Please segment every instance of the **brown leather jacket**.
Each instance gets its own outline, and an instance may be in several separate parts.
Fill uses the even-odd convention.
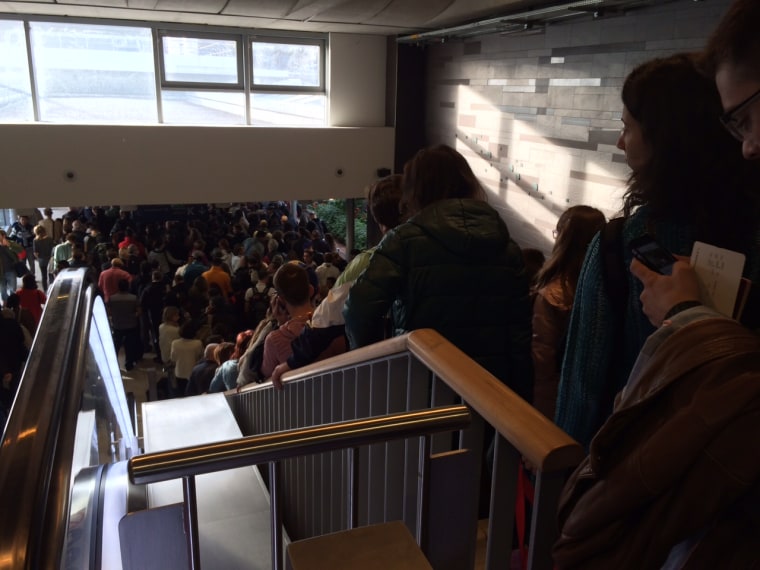
[[[657,349],[636,383],[621,395],[614,412],[592,441],[589,454],[566,484],[559,508],[560,537],[553,549],[554,559],[560,569],[660,569],[674,546],[687,539],[695,539],[682,568],[760,568],[760,396],[760,338],[731,320],[719,318],[697,321],[674,333]]]

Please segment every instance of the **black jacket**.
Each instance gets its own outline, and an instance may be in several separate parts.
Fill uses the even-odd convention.
[[[532,397],[533,373],[531,354],[531,311],[527,279],[520,249],[510,237],[506,225],[496,210],[483,201],[450,199],[432,203],[408,221],[386,235],[374,253],[367,268],[351,289],[344,311],[347,335],[352,349],[381,340],[382,328],[377,325],[391,307],[395,335],[422,328],[433,328],[528,400]]]

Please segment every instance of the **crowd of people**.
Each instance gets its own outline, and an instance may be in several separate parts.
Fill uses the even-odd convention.
[[[552,254],[520,249],[464,157],[445,144],[422,149],[405,165],[403,174],[384,177],[369,188],[368,209],[384,237],[377,246],[346,263],[324,224],[308,209],[292,219],[285,203],[251,204],[225,209],[198,206],[188,222],[141,223],[124,210],[99,208],[72,209],[59,221],[48,213],[36,226],[24,217],[0,236],[3,297],[10,320],[33,335],[46,296],[36,286],[35,259],[44,285],[63,267],[89,267],[108,307],[117,354],[123,345],[125,369],[130,372],[148,352],[166,371],[161,398],[239,389],[250,383],[271,380],[277,389],[288,389],[283,374],[312,362],[419,328],[434,328],[580,442],[590,453],[566,484],[559,511],[560,537],[553,551],[558,568],[657,568],[750,567],[758,562],[760,466],[755,449],[760,421],[760,346],[757,289],[752,287],[746,318],[740,323],[710,309],[688,260],[680,256],[670,276],[655,273],[634,259],[628,243],[646,233],[676,255],[687,256],[697,240],[745,254],[744,276],[756,284],[760,276],[760,38],[752,24],[760,21],[760,3],[736,0],[702,53],[677,54],[644,62],[631,71],[622,87],[623,127],[618,143],[631,170],[620,216],[608,222],[602,212],[585,204],[571,207],[559,215]],[[9,390],[20,363],[4,363],[3,387]],[[29,339],[7,332],[21,356]],[[16,279],[25,259],[29,272],[16,292]]]

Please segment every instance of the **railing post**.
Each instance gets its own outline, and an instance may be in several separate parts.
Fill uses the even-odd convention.
[[[545,473],[539,470],[537,474],[530,532],[530,542],[527,569],[532,570],[551,570],[553,566],[551,551],[552,545],[557,538],[557,525],[547,524],[538,525],[538,521],[552,520],[556,515],[556,510],[565,481],[566,475],[563,471]]]
[[[279,483],[280,465],[278,461],[271,461],[269,464],[269,478],[270,504],[272,548],[272,570],[282,570],[283,560],[282,531],[282,510],[279,495]]]
[[[193,570],[200,570],[201,566],[200,557],[197,504],[195,478],[193,475],[183,476],[184,511],[186,530],[187,528],[190,568]]]
[[[423,546],[427,541],[427,521],[424,520],[428,505],[428,479],[430,464],[431,437],[428,435],[420,437],[419,477],[418,481],[417,500],[418,507],[417,512],[417,519],[416,538],[418,545]]]
[[[358,488],[359,466],[359,448],[347,448],[348,468],[348,525],[348,529],[352,529],[356,527],[358,523]]]
[[[494,570],[508,567],[510,562],[516,499],[518,469],[522,468],[520,464],[520,455],[514,447],[496,431],[494,445],[494,463],[492,472],[491,495],[486,553],[486,570]]]

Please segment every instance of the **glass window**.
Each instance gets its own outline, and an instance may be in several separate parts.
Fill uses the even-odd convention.
[[[30,29],[32,51],[39,102],[40,121],[64,122],[131,123],[157,122],[157,113],[152,35],[150,29],[116,26],[105,26],[74,23],[30,22]]]
[[[240,48],[241,40],[235,37],[227,38],[212,36],[171,35],[167,32],[161,32],[163,67],[162,81],[166,84],[223,84],[242,88],[242,62]]]
[[[24,25],[22,21],[6,20],[0,20],[0,73],[0,121],[13,122],[33,121],[34,117],[28,63]]]
[[[240,92],[162,90],[162,106],[163,122],[169,124],[237,125],[246,125],[245,102],[245,94]]]
[[[319,89],[323,89],[322,72],[322,43],[315,44],[253,41],[252,45],[253,81],[254,86],[272,86],[281,89],[310,87]]]
[[[317,94],[299,93],[280,94],[270,93],[252,93],[251,98],[251,123],[255,126],[326,126],[326,96]]]

